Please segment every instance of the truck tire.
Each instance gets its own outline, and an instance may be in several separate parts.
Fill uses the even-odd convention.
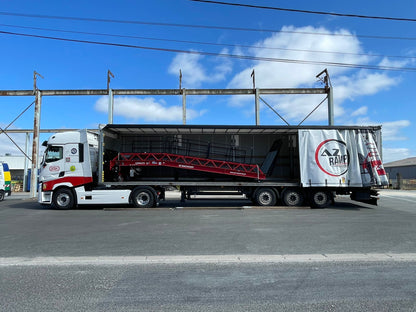
[[[283,191],[282,197],[283,203],[287,206],[292,206],[290,207],[298,206],[302,206],[302,205],[304,201],[304,196],[301,190],[296,188],[290,188]]]
[[[2,189],[0,192],[0,201],[3,201],[5,197],[5,193]]]
[[[329,192],[321,190],[319,190],[311,193],[310,198],[310,202],[311,208],[324,208],[328,207],[331,202],[331,196]]]
[[[141,187],[133,190],[131,197],[133,204],[136,208],[147,208],[154,207],[156,201],[155,197],[155,193],[153,189],[149,187]]]
[[[60,210],[65,210],[72,209],[75,205],[74,195],[73,194],[71,190],[67,188],[63,188],[55,190],[53,195],[52,202],[54,208]]]
[[[276,205],[277,197],[273,189],[269,188],[260,188],[255,192],[254,197],[255,203],[260,206],[272,206]]]

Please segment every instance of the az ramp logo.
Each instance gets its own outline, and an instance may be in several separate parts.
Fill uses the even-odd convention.
[[[349,151],[348,151],[346,143],[342,141],[334,139],[329,139],[320,143],[317,148],[315,152],[315,160],[319,168],[325,173],[331,176],[336,177],[341,176],[347,172],[348,170],[350,159]]]

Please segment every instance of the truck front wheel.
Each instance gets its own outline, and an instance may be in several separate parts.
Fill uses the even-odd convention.
[[[5,194],[6,193],[2,190],[0,190],[0,201],[4,200]]]
[[[151,188],[147,187],[142,187],[134,190],[133,191],[131,197],[133,204],[136,208],[149,208],[154,206],[155,204],[156,198],[155,200],[155,195]]]
[[[74,198],[74,196],[71,190],[66,188],[56,189],[53,194],[52,203],[55,209],[63,210],[67,210],[73,208],[75,203]]]

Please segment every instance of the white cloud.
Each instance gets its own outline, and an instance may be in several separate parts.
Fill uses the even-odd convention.
[[[345,30],[331,32],[323,28],[315,28],[311,26],[298,28],[291,26],[286,26],[282,28],[282,33],[275,34],[270,37],[255,44],[257,46],[262,48],[250,49],[247,54],[253,55],[257,57],[263,57],[279,59],[322,61],[328,62],[357,63],[368,62],[368,57],[360,55],[353,55],[349,53],[362,53],[362,49],[357,38],[353,36],[332,36],[332,34],[340,34],[351,35],[351,33]],[[256,83],[260,88],[287,87],[291,88],[303,85],[310,85],[317,73],[321,72],[325,65],[302,64],[279,62],[254,62],[252,66],[242,71],[234,77],[229,85],[232,88],[251,88],[251,82],[250,75],[253,68],[256,70]],[[346,68],[335,67],[330,70],[331,76],[348,70]],[[304,33],[327,33],[328,36],[309,35]],[[347,50],[349,54],[331,53],[327,52],[342,52]],[[307,52],[311,50],[316,51],[320,51],[322,53]],[[296,32],[298,33],[285,33],[285,31]]]
[[[189,88],[195,88],[199,87],[204,83],[213,83],[224,80],[227,74],[231,72],[231,61],[225,58],[215,58],[208,71],[201,62],[204,58],[203,56],[196,54],[177,54],[170,65],[168,70],[170,74],[179,75],[180,69],[182,73],[182,87]],[[227,50],[220,52],[226,54]]]
[[[383,148],[383,163],[386,163],[411,157],[411,153],[409,149],[407,148]]]
[[[386,90],[390,87],[398,83],[400,81],[396,78],[390,77],[385,73],[370,73],[366,71],[359,71],[358,73],[347,76],[343,75],[343,76],[333,78],[334,90],[334,100],[341,103],[348,99],[353,100],[355,97],[367,95],[372,95],[377,93],[383,90]]]
[[[367,106],[363,106],[351,113],[351,116],[355,117],[356,116],[362,115],[366,115],[368,110],[368,107]]]
[[[402,136],[400,133],[403,128],[409,127],[411,123],[410,122],[409,120],[397,120],[399,121],[386,122],[382,123],[382,127],[383,139],[385,141],[396,141],[407,140],[408,138]]]
[[[114,115],[121,116],[131,120],[137,121],[139,120],[147,122],[182,122],[182,104],[172,106],[168,106],[163,100],[158,101],[151,97],[144,98],[130,97],[114,97]],[[108,97],[102,97],[95,103],[95,109],[100,112],[108,113]],[[195,118],[203,114],[205,111],[196,111],[192,109],[187,109],[186,114],[187,120]]]
[[[410,62],[414,63],[414,61],[413,59],[401,60],[392,60],[386,57],[384,57],[379,64],[380,66],[393,67],[399,67],[399,68],[407,66],[409,64],[409,60],[413,60]]]
[[[320,61],[335,63],[354,64],[373,64],[380,62],[387,65],[388,59],[380,60],[376,57],[366,56],[359,40],[349,30],[330,31],[322,27],[316,28],[311,26],[298,28],[291,26],[282,27],[283,32],[276,34],[256,43],[256,46],[264,48],[250,49],[243,53],[261,57],[281,59]],[[315,77],[327,65],[304,64],[277,62],[264,62],[256,61],[238,73],[236,73],[227,88],[252,88],[251,72],[255,68],[256,76],[256,86],[262,88],[285,88],[316,87],[316,81]],[[353,100],[361,96],[373,95],[381,91],[386,90],[400,82],[397,78],[390,77],[387,73],[376,73],[365,70],[353,70],[349,68],[328,66],[334,93],[335,116],[344,116],[348,111],[342,106],[346,100]],[[298,122],[320,102],[311,101],[310,97],[290,95],[284,98],[276,108],[283,116],[287,116],[293,124]],[[327,110],[319,108],[308,120],[321,121],[327,121]],[[241,107],[253,101],[249,97],[243,98],[235,97],[230,100],[232,105]],[[354,114],[365,114],[364,107],[359,111]],[[328,35],[311,35],[307,33],[323,33]],[[307,52],[312,50],[321,52]]]

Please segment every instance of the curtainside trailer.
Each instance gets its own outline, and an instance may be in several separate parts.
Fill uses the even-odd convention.
[[[51,204],[58,209],[68,209],[85,204],[128,204],[144,208],[157,206],[160,200],[164,200],[166,190],[173,188],[180,189],[184,201],[192,195],[207,194],[242,194],[259,206],[273,206],[280,203],[289,206],[309,205],[314,208],[323,208],[332,203],[337,195],[348,195],[354,200],[372,204],[377,204],[377,188],[387,185],[388,181],[381,159],[381,126],[358,127],[354,126],[243,126],[185,125],[125,125],[107,124],[94,133],[83,130],[53,134],[44,144],[46,148],[40,168],[39,203]]]

